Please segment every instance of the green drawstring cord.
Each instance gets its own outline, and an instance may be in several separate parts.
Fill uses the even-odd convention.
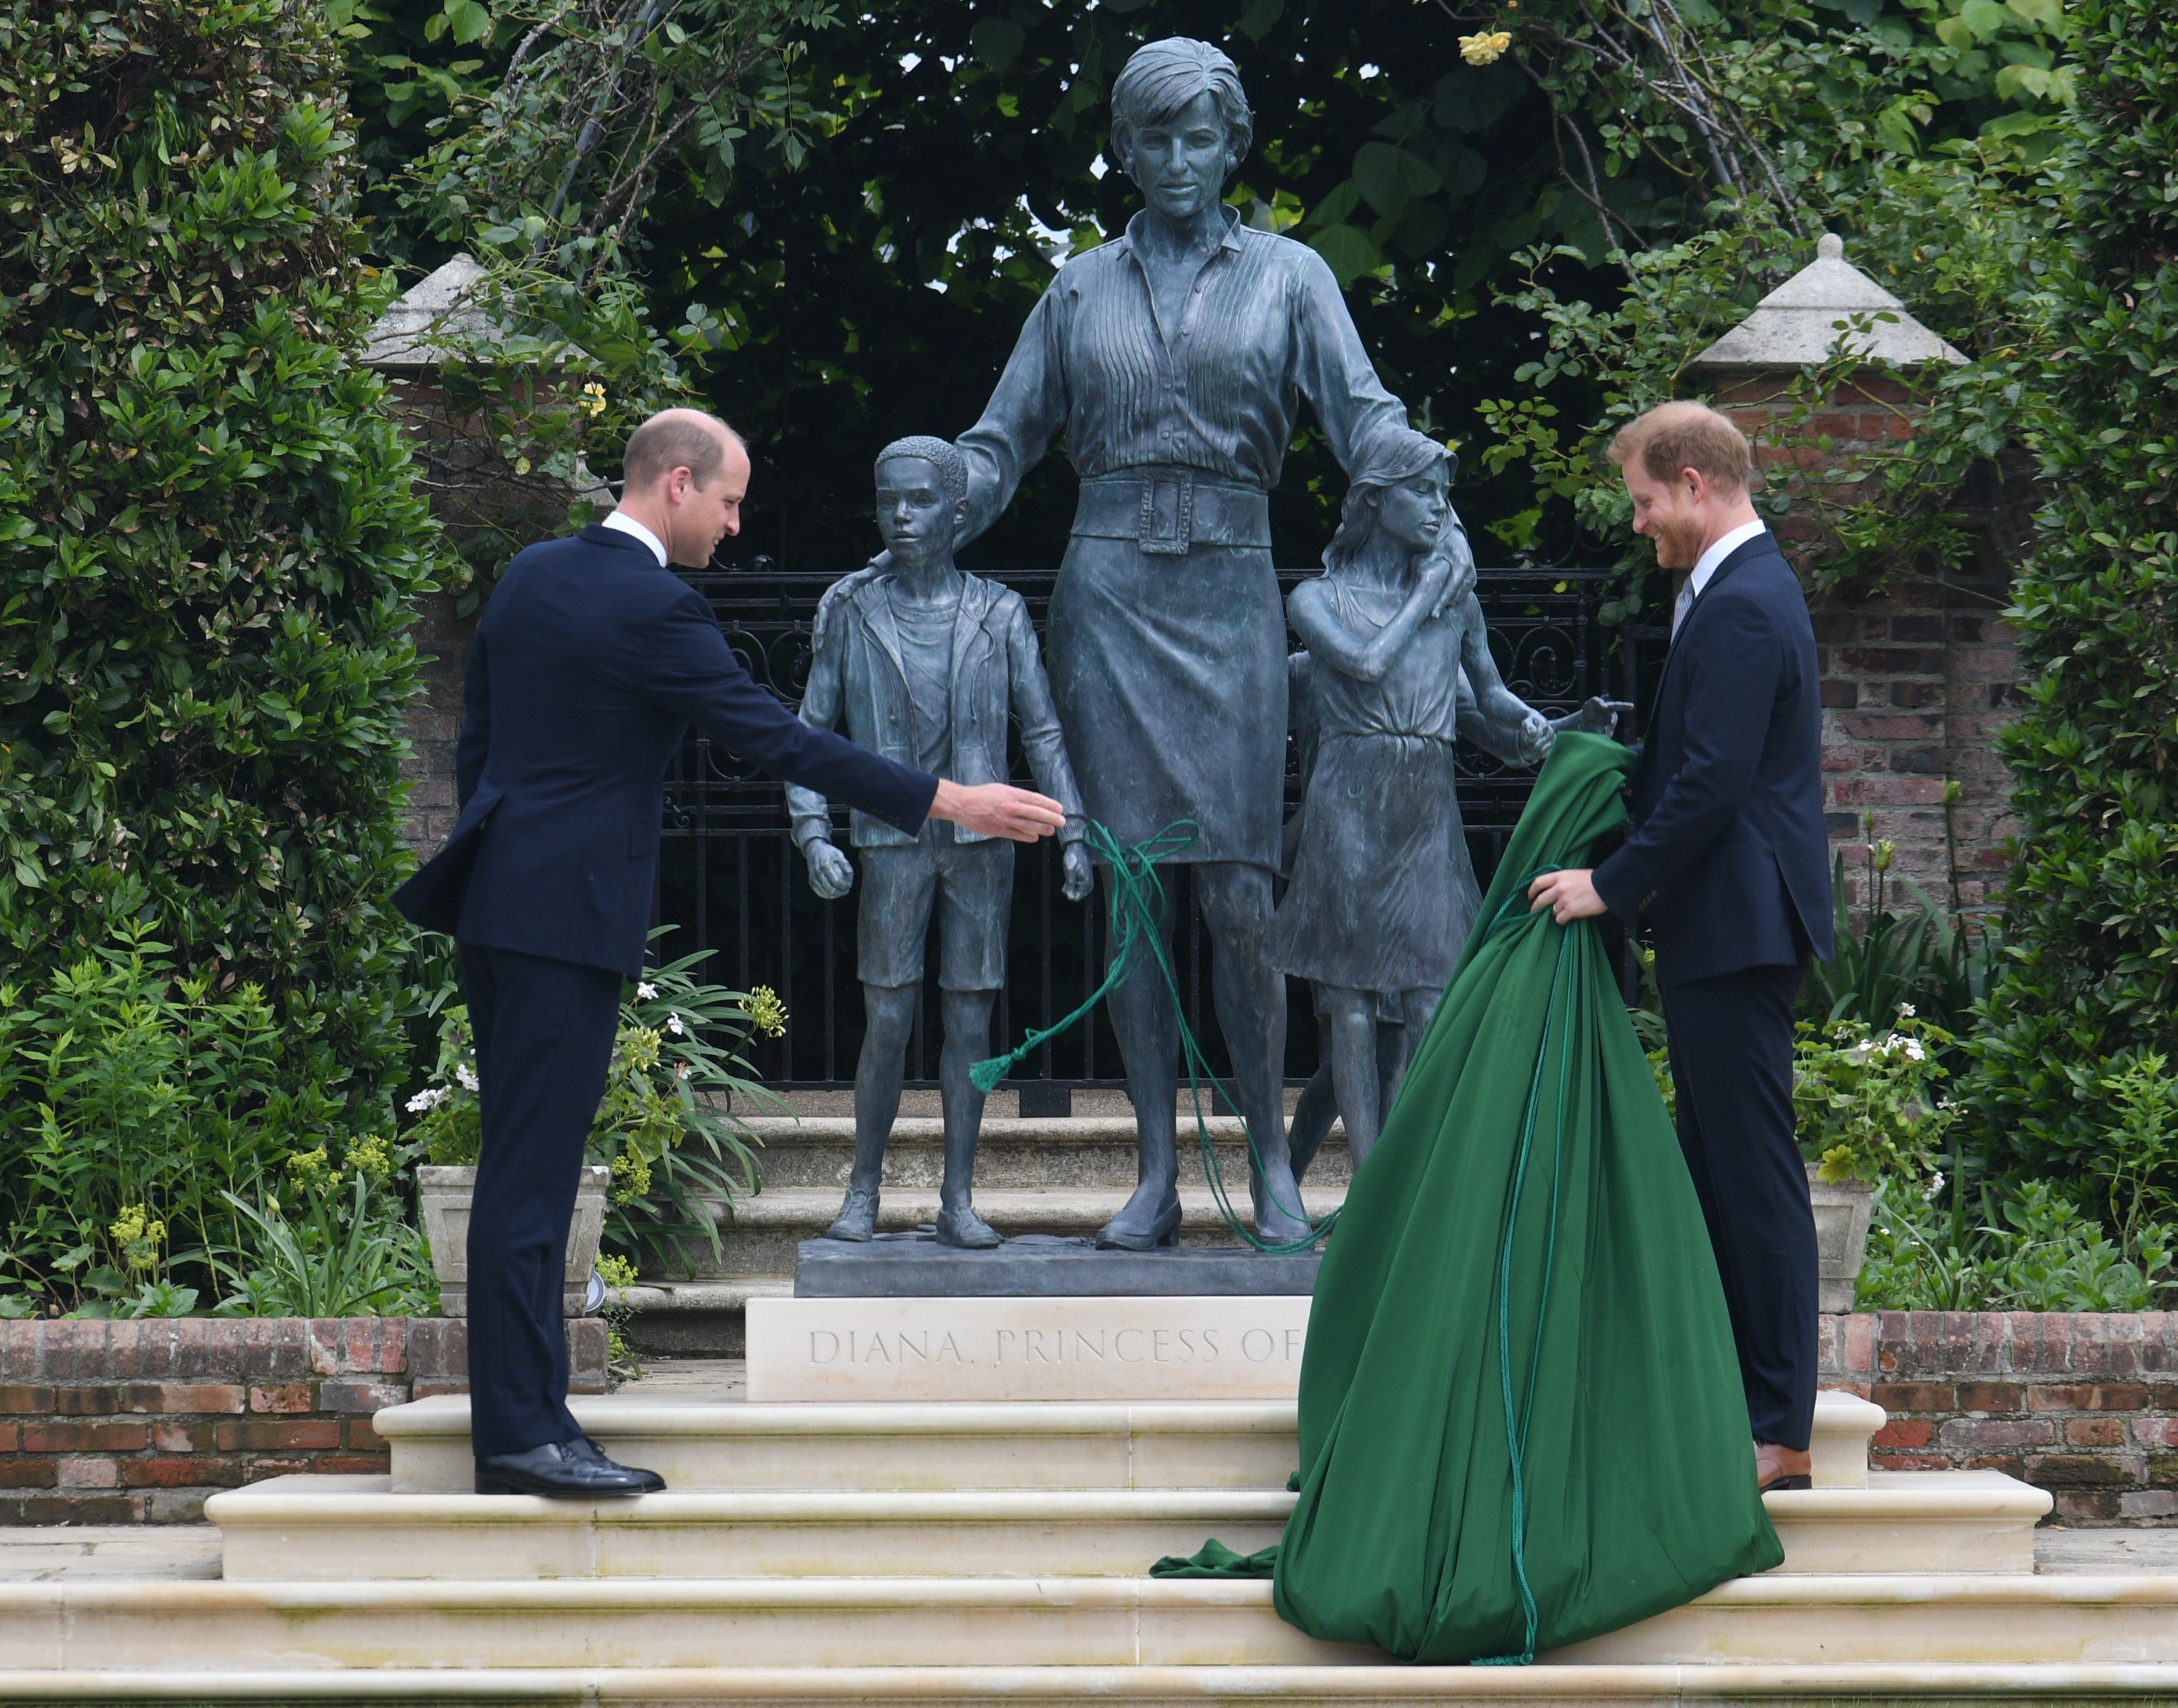
[[[1122,848],[1108,829],[1092,819],[1086,825],[1086,841],[1110,872],[1112,950],[1104,981],[1077,1008],[1047,1029],[1032,1032],[1012,1052],[972,1064],[970,1078],[977,1089],[988,1093],[1034,1049],[1079,1023],[1130,974],[1138,947],[1146,943],[1162,975],[1176,1016],[1188,1072],[1199,1144],[1214,1200],[1229,1229],[1256,1250],[1273,1255],[1305,1251],[1328,1235],[1338,1221],[1338,1210],[1310,1225],[1307,1237],[1286,1243],[1266,1242],[1245,1224],[1232,1205],[1202,1109],[1202,1081],[1226,1094],[1228,1104],[1238,1110],[1238,1103],[1209,1068],[1187,1018],[1161,928],[1165,892],[1156,864],[1195,845],[1200,826],[1183,818],[1137,845]],[[1245,1116],[1241,1122],[1256,1175],[1262,1177],[1262,1160]],[[1281,1204],[1277,1207],[1306,1223],[1298,1207]]]
[[[1501,1390],[1512,1483],[1512,1561],[1524,1623],[1523,1647],[1519,1654],[1478,1658],[1473,1664],[1482,1666],[1528,1665],[1533,1661],[1539,1614],[1525,1568],[1526,1500],[1524,1455],[1554,1262],[1558,1216],[1570,1051],[1560,1049],[1557,1116],[1545,1263],[1535,1326],[1535,1343],[1523,1405],[1515,1408],[1512,1376],[1510,1300],[1512,1252],[1551,1039],[1559,1025],[1559,1005],[1571,933],[1562,930],[1542,1037],[1539,1046],[1503,1226],[1497,1279]],[[1515,902],[1525,900],[1528,884],[1557,867],[1542,867],[1530,873],[1511,891],[1486,933],[1486,941],[1508,925],[1517,925],[1533,917],[1534,910],[1508,917]]]

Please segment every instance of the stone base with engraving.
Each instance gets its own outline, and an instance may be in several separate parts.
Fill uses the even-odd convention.
[[[747,1393],[751,1401],[960,1402],[1279,1400],[1294,1398],[1311,1302],[1305,1294],[1251,1296],[1183,1295],[1011,1297],[755,1298],[747,1304]]]
[[[1097,1250],[1089,1240],[1035,1234],[1015,1236],[991,1251],[970,1251],[939,1245],[930,1231],[881,1234],[866,1243],[824,1239],[802,1241],[798,1247],[794,1289],[796,1298],[859,1298],[911,1296],[1074,1296],[1311,1295],[1322,1255],[1320,1247],[1297,1253],[1264,1253],[1245,1246],[1166,1248],[1147,1252]]]

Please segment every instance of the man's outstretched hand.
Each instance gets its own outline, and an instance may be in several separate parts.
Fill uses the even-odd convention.
[[[1594,888],[1591,868],[1559,870],[1540,876],[1530,884],[1527,893],[1531,901],[1531,911],[1549,906],[1557,924],[1562,926],[1576,919],[1601,916],[1610,910]]]
[[[1065,820],[1059,802],[1042,795],[1001,783],[965,786],[941,778],[928,816],[952,821],[979,835],[1032,843],[1061,829]]]

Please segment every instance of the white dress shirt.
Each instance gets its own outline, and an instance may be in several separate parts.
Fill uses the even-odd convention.
[[[602,520],[602,526],[630,534],[648,546],[662,568],[668,564],[668,555],[664,543],[647,527],[622,511],[616,509]]]
[[[1710,545],[1703,553],[1677,596],[1672,616],[1672,633],[1674,638],[1688,611],[1724,560],[1742,545],[1766,531],[1766,524],[1758,519],[1730,530]]]

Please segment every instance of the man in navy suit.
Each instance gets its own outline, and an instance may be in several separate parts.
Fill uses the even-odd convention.
[[[664,1486],[654,1473],[615,1465],[588,1440],[565,1405],[568,1368],[561,1316],[565,1251],[583,1149],[603,1092],[626,980],[640,976],[651,906],[666,764],[692,725],[770,775],[813,789],[914,835],[927,818],[946,818],[982,835],[1031,842],[1064,823],[1058,802],[999,782],[967,787],[874,754],[799,719],[750,678],[732,654],[705,600],[669,567],[701,567],[738,522],[751,469],[744,445],[723,422],[679,408],[643,423],[626,445],[621,505],[600,524],[523,551],[506,569],[478,627],[468,662],[457,760],[458,819],[442,851],[397,894],[411,921],[457,938],[481,1079],[482,1146],[468,1241],[472,1428],[478,1492],[583,1497],[643,1492]]]
[[[1595,868],[1546,873],[1528,892],[1561,922],[1609,911],[1630,923],[1646,916],[1666,1019],[1682,1145],[1703,1207],[1729,1304],[1764,1488],[1807,1487],[1816,1371],[1817,1256],[1812,1213],[1791,1103],[1794,999],[1809,955],[1830,958],[1832,933],[1820,782],[1820,713],[1814,638],[1799,583],[1747,496],[1752,463],[1745,438],[1727,418],[1698,403],[1676,402],[1650,411],[1619,432],[1611,448],[1634,504],[1634,529],[1653,538],[1660,567],[1690,570],[1674,609],[1673,638],[1633,787],[1633,829],[1622,847]]]

